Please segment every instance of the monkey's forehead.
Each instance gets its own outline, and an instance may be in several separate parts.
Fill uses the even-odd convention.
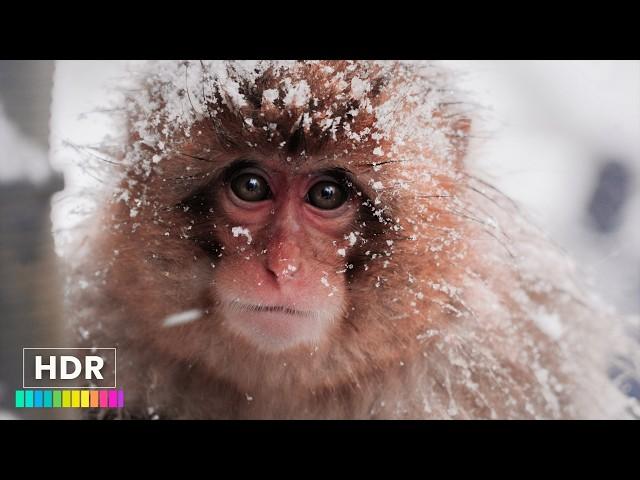
[[[162,155],[178,138],[187,139],[203,134],[203,128],[223,147],[245,146],[266,149],[278,149],[290,153],[316,154],[322,150],[339,150],[345,153],[358,151],[367,153],[381,161],[398,155],[408,141],[420,144],[431,152],[447,153],[451,137],[457,134],[455,121],[459,118],[452,108],[460,103],[452,101],[456,94],[445,71],[436,64],[425,62],[414,63],[362,61],[301,61],[289,62],[267,61],[153,61],[136,70],[140,87],[127,97],[130,132]]]

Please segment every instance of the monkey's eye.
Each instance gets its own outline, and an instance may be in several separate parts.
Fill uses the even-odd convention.
[[[306,201],[317,208],[327,210],[335,209],[344,204],[347,199],[347,193],[344,187],[338,183],[331,181],[321,181],[312,186],[307,195]]]
[[[267,199],[270,195],[270,191],[268,183],[263,177],[255,173],[244,173],[236,176],[230,181],[230,187],[235,195],[242,200],[249,202],[257,202]]]

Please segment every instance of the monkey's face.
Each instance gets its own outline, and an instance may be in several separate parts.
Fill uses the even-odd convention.
[[[290,381],[313,385],[336,381],[338,369],[345,379],[372,367],[370,358],[395,360],[416,342],[426,278],[441,279],[445,254],[457,237],[440,205],[452,196],[451,170],[459,157],[455,119],[440,115],[444,100],[426,102],[431,88],[420,89],[411,71],[391,65],[387,69],[365,63],[354,66],[341,62],[331,65],[308,63],[285,69],[266,69],[260,77],[238,83],[247,101],[237,103],[228,87],[236,80],[208,77],[187,95],[173,83],[150,79],[143,100],[132,98],[128,114],[129,144],[121,158],[125,176],[101,224],[111,233],[100,239],[93,258],[102,257],[105,267],[91,273],[101,282],[106,304],[127,320],[125,334],[133,341],[146,341],[177,359],[201,363],[208,371],[247,387],[260,383],[280,384],[283,369],[288,369]],[[424,96],[421,109],[410,107]],[[198,97],[199,108],[190,105]],[[333,372],[333,380],[322,372]]]
[[[344,311],[345,287],[345,250],[349,243],[344,237],[354,219],[356,207],[352,191],[352,184],[346,172],[340,169],[284,168],[281,161],[264,161],[241,160],[230,163],[213,189],[213,201],[219,216],[213,229],[220,244],[220,257],[213,271],[211,287],[218,301],[223,325],[251,342],[259,349],[279,351],[304,343],[318,344]]]

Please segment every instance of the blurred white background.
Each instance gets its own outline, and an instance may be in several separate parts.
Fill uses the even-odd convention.
[[[640,304],[640,61],[473,61],[469,62],[452,62],[452,67],[460,70],[463,83],[488,110],[484,115],[487,132],[478,132],[480,136],[488,135],[489,139],[476,141],[475,155],[470,160],[486,178],[524,206],[536,222],[577,261],[584,274],[606,300],[624,313],[639,313]]]

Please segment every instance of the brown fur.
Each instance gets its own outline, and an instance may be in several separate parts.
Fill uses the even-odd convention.
[[[187,130],[177,127],[163,137],[172,148],[162,150],[146,141],[136,122],[151,120],[147,100],[156,100],[152,112],[158,120],[144,131],[160,135],[168,121],[162,116],[168,100],[163,96],[177,87],[152,81],[130,98],[125,124],[129,137],[127,150],[120,160],[122,179],[113,200],[106,202],[88,229],[75,277],[94,278],[88,289],[71,295],[80,322],[91,334],[89,344],[118,347],[119,383],[126,391],[129,416],[162,418],[571,418],[609,416],[609,410],[619,398],[613,387],[604,386],[604,347],[597,318],[602,316],[571,279],[569,263],[523,221],[514,205],[467,172],[463,162],[470,120],[447,98],[434,102],[430,117],[416,114],[413,105],[424,105],[450,86],[443,71],[417,70],[402,64],[381,66],[371,62],[303,62],[288,68],[271,67],[250,80],[231,63],[226,70],[248,102],[238,109],[199,62],[184,64],[185,78],[199,87],[178,92],[193,109]],[[213,205],[210,213],[201,200],[227,163],[237,158],[268,158],[297,169],[311,165],[339,166],[354,172],[362,188],[363,206],[335,237],[340,246],[353,229],[364,233],[344,259],[335,256],[336,245],[327,239],[303,246],[310,263],[335,270],[345,286],[343,315],[325,340],[278,353],[265,353],[221,325],[209,287],[219,269],[239,253],[222,245],[231,245],[224,214]],[[286,106],[283,78],[307,81],[311,100],[300,106]],[[531,317],[542,309],[562,317],[565,327],[562,338],[552,338]],[[207,314],[189,324],[163,329],[160,321],[173,312],[198,308]],[[388,131],[376,138],[380,110],[370,112],[361,103],[370,102],[373,108],[397,99],[389,110]],[[355,99],[348,94],[354,76],[371,79],[366,97]],[[321,120],[329,109],[351,127],[321,129]],[[264,90],[281,89],[277,102],[263,102]],[[445,144],[431,144],[429,131],[444,134]],[[194,106],[192,93],[203,87],[199,103]],[[378,146],[392,158],[371,154]],[[318,120],[303,125],[305,112]],[[381,192],[371,187],[376,181],[385,185]],[[397,135],[407,135],[406,142],[393,142]],[[149,161],[155,154],[163,159],[156,163]],[[259,240],[269,232],[253,233]],[[358,132],[358,142],[348,132]]]

